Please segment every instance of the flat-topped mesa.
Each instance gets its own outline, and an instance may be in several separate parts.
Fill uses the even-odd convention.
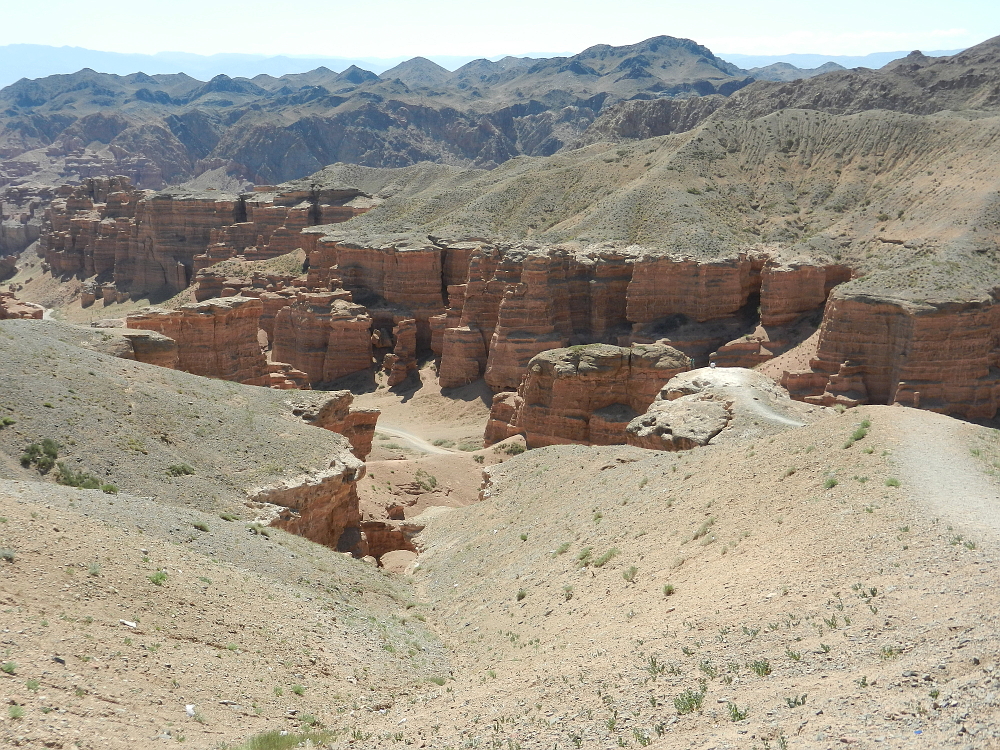
[[[605,344],[594,344],[545,351],[532,358],[516,395],[500,394],[496,397],[484,441],[489,445],[516,434],[523,434],[529,448],[566,443],[605,445],[625,443],[625,426],[651,404],[662,386],[674,376],[690,369],[690,358],[672,347],[661,344],[638,344],[628,348]]]
[[[135,189],[126,177],[89,180],[78,186],[62,186],[48,209],[40,235],[47,265],[56,275],[112,275],[119,288],[128,292],[177,292],[187,287],[196,271],[240,253],[251,260],[271,258],[301,248],[311,250],[315,239],[302,233],[306,227],[345,221],[376,206],[378,201],[351,187],[307,191],[304,199],[297,190],[239,195],[210,190],[185,192],[177,188],[159,193]]]
[[[148,308],[126,318],[127,328],[155,331],[177,341],[178,369],[199,375],[254,385],[264,385],[268,383],[266,359],[257,340],[257,334],[262,308],[260,299],[238,296],[184,305],[175,310]]]
[[[783,373],[782,383],[797,399],[816,404],[855,403],[899,404],[967,418],[993,418],[1000,407],[1000,304],[991,296],[964,302],[913,302],[863,293],[835,290],[827,302],[816,357],[810,361],[810,370]]]
[[[204,252],[210,240],[212,230],[236,222],[239,196],[207,193],[193,194],[160,193],[138,203],[135,221],[135,234],[125,257],[115,257],[115,281],[121,288],[130,290],[179,292],[190,284],[194,273],[194,257]]]
[[[281,308],[275,316],[272,355],[274,360],[288,363],[305,373],[312,384],[325,383],[371,367],[373,359],[372,344],[372,320],[365,307],[349,302],[349,293],[341,292],[299,292],[292,303]]]

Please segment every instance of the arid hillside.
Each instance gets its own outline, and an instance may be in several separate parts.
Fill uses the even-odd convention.
[[[31,481],[0,485],[0,545],[4,550],[4,681],[8,710],[0,736],[19,747],[130,747],[155,737],[208,748],[270,730],[313,731],[313,746],[548,747],[833,747],[844,743],[905,748],[917,737],[938,747],[996,748],[1000,723],[996,701],[996,597],[989,586],[996,569],[1000,452],[995,432],[910,408],[861,407],[767,438],[675,453],[620,447],[557,446],[529,451],[489,471],[479,504],[424,514],[417,564],[405,575],[387,574],[289,535],[150,500]]]
[[[2,182],[58,184],[66,179],[125,174],[141,187],[157,189],[213,172],[216,178],[267,184],[298,178],[338,161],[378,166],[402,166],[424,161],[492,167],[520,154],[548,155],[579,136],[603,110],[624,99],[729,94],[754,81],[750,74],[714,56],[708,49],[689,40],[661,36],[628,46],[597,45],[571,57],[536,59],[508,57],[498,62],[478,59],[452,72],[419,57],[378,75],[352,66],[338,74],[322,67],[306,74],[232,79],[222,74],[205,83],[183,74],[117,76],[89,70],[32,80],[23,79],[0,91],[0,149]]]

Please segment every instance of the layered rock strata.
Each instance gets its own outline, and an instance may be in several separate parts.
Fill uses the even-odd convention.
[[[258,342],[257,335],[262,308],[261,301],[255,298],[231,297],[184,305],[175,310],[148,308],[125,319],[127,328],[154,331],[175,341],[177,345],[177,369],[200,375],[254,385],[267,385],[267,361]]]
[[[606,445],[625,443],[625,426],[649,406],[662,386],[675,375],[690,368],[690,360],[686,355],[666,345],[637,345],[627,348],[602,344],[544,351],[532,358],[516,395],[501,394],[495,398],[485,439],[487,445],[517,434],[523,434],[529,448],[566,443]]]
[[[781,381],[796,398],[815,404],[855,403],[898,404],[969,418],[992,418],[1000,407],[1000,304],[992,297],[962,302],[931,303],[889,299],[870,295],[835,292],[827,302],[817,352],[808,370],[785,372]]]
[[[110,278],[126,293],[177,292],[187,288],[197,271],[218,261],[240,255],[252,260],[271,258],[303,247],[304,227],[348,220],[376,204],[355,188],[321,191],[301,196],[299,191],[234,195],[217,191],[152,193],[135,189],[127,177],[89,179],[79,186],[63,186],[45,212],[45,222],[40,233],[46,264],[56,275],[95,276]]]
[[[349,440],[355,457],[364,460],[370,452],[380,410],[374,407],[358,408],[352,406],[354,397],[349,390],[331,392],[327,400],[318,406],[303,404],[293,404],[292,409],[293,414],[300,417],[309,424],[341,434]]]
[[[347,301],[341,292],[303,292],[290,304],[282,308],[275,314],[272,359],[290,364],[305,373],[312,384],[325,383],[371,367],[373,361],[371,319],[365,307]]]
[[[361,531],[361,519],[356,484],[365,475],[365,463],[349,453],[345,451],[332,459],[328,468],[279,483],[251,491],[248,495],[248,504],[257,509],[269,524],[341,551],[363,556],[368,554],[368,548]]]

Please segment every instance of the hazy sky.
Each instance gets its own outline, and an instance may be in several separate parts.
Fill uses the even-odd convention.
[[[427,55],[479,55],[576,52],[596,43],[629,44],[659,34],[691,38],[717,52],[756,54],[810,53],[857,55],[877,51],[968,47],[1000,33],[1000,2],[987,0],[841,0],[834,2],[756,0],[701,2],[666,0],[621,0],[597,2],[582,0],[501,0],[495,3],[472,0],[381,0],[369,3],[327,0],[212,2],[193,0],[123,4],[52,0],[43,4],[7,0],[0,15],[0,44],[27,43],[76,46],[118,52],[182,51],[203,54],[231,52],[359,57],[385,57]]]

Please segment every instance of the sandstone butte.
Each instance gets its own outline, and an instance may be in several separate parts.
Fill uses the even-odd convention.
[[[690,357],[694,365],[755,366],[800,343],[795,327],[810,315],[823,321],[817,350],[806,370],[786,372],[781,379],[794,398],[816,404],[899,403],[967,417],[993,416],[1000,404],[998,318],[1000,311],[991,297],[972,302],[931,304],[839,292],[838,285],[851,278],[851,270],[841,264],[787,260],[767,248],[705,260],[633,246],[540,245],[405,236],[361,242],[336,224],[378,203],[357,188],[273,189],[247,196],[149,193],[133,189],[122,177],[59,190],[41,234],[46,262],[53,273],[103,277],[115,296],[181,289],[193,282],[202,307],[130,316],[128,327],[157,331],[178,341],[178,367],[206,375],[283,388],[315,386],[373,366],[384,368],[395,386],[413,370],[419,353],[438,356],[441,386],[457,387],[482,377],[496,393],[519,390],[531,359],[544,351],[582,344],[665,343]],[[228,258],[256,261],[300,249],[307,257],[298,274],[260,274],[238,277],[214,274],[210,265]],[[271,359],[259,349],[258,329],[265,331]]]
[[[666,344],[635,344],[628,348],[602,344],[547,350],[532,357],[517,393],[501,393],[495,397],[484,441],[489,445],[522,433],[529,448],[570,443],[601,445],[622,444],[626,442],[625,426],[649,407],[664,384],[676,375],[690,368],[690,358]]]

